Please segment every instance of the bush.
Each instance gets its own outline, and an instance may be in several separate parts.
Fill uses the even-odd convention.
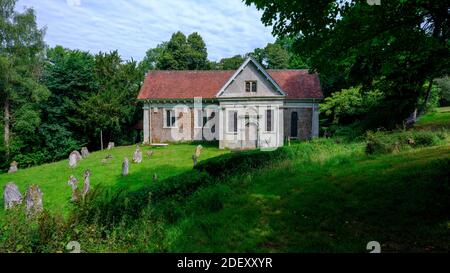
[[[420,147],[434,146],[440,144],[445,138],[445,134],[441,132],[421,131],[404,131],[391,133],[379,131],[374,133],[369,131],[366,136],[366,146],[365,151],[367,155],[374,154],[386,154],[403,150],[411,148]]]
[[[245,173],[250,170],[267,166],[275,162],[290,158],[293,156],[293,150],[285,147],[283,147],[273,151],[259,151],[255,150],[235,152],[216,157],[200,162],[195,168],[196,170],[203,171],[209,174],[210,176],[219,178],[236,174]]]

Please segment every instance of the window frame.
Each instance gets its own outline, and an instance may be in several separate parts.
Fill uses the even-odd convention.
[[[164,109],[164,119],[163,128],[178,128],[177,123],[177,119],[175,115],[175,110],[173,109]],[[170,119],[171,124],[169,125],[166,123],[170,120],[167,118],[171,118]]]
[[[248,93],[257,93],[257,81],[255,80],[247,80],[249,81],[245,81],[245,92]]]
[[[232,134],[238,134],[238,111],[236,110],[229,110],[227,116],[227,120],[226,127],[227,133]],[[233,126],[232,130],[230,130],[230,118],[234,119],[233,120],[232,126]]]
[[[275,132],[274,119],[275,112],[274,109],[266,109],[265,112],[265,131],[271,133]],[[270,114],[270,129],[269,126],[269,112]]]

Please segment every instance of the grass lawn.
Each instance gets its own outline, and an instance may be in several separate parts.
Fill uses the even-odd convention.
[[[177,144],[166,147],[152,148],[145,146],[140,146],[143,153],[143,161],[140,165],[131,163],[132,155],[136,147],[132,146],[117,147],[111,150],[106,150],[92,153],[87,159],[81,160],[75,169],[69,169],[68,160],[61,161],[54,163],[46,164],[26,169],[19,169],[18,173],[10,174],[5,173],[0,175],[0,188],[3,190],[5,184],[12,181],[16,183],[23,194],[25,193],[27,187],[33,184],[38,184],[43,192],[44,209],[65,214],[69,211],[71,194],[71,189],[67,182],[70,175],[74,175],[79,181],[78,187],[82,189],[83,181],[83,174],[86,169],[92,170],[91,183],[92,189],[98,185],[118,187],[123,187],[131,189],[136,189],[147,183],[152,183],[152,177],[155,172],[159,180],[184,172],[192,168],[193,164],[191,157],[195,150],[196,145],[184,144]],[[207,146],[203,150],[199,161],[216,156],[227,152],[217,148]],[[128,157],[130,164],[130,175],[126,177],[121,177],[121,167],[124,157]],[[114,158],[105,165],[101,164],[101,160],[110,153]],[[154,155],[148,159],[145,152],[149,150],[154,150]],[[3,193],[0,197],[1,204],[3,204]],[[3,208],[0,212],[0,216],[4,213]]]
[[[382,252],[397,251],[450,251],[450,220],[448,196],[442,188],[449,177],[440,177],[435,167],[435,163],[450,158],[450,145],[445,145],[374,157],[366,157],[360,144],[335,145],[322,141],[300,144],[308,156],[289,161],[234,179],[228,183],[213,186],[199,191],[187,202],[188,216],[176,224],[167,226],[169,251],[182,252],[365,252],[366,243],[373,240],[381,242]],[[222,209],[214,210],[211,202],[212,197],[222,202]],[[311,149],[317,151],[309,155]]]
[[[416,125],[417,128],[429,128],[433,129],[436,128],[438,129],[443,128],[450,128],[450,107],[443,107],[435,109],[435,110],[420,117]]]

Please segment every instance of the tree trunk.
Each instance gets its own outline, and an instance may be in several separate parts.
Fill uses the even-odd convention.
[[[5,147],[6,157],[9,158],[10,150],[10,102],[8,98],[6,98],[4,104],[4,145]]]
[[[426,95],[425,98],[424,106],[422,112],[423,114],[427,108],[427,107],[429,100],[432,87],[433,83],[433,80],[430,80],[429,85],[427,89]]]
[[[102,130],[100,131],[101,145],[101,150],[103,150],[103,137]]]

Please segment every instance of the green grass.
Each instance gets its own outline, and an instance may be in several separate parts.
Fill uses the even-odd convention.
[[[435,129],[446,128],[450,128],[450,107],[442,107],[434,110],[420,117],[416,125],[417,128],[426,128]]]
[[[397,251],[408,252],[450,252],[450,142],[447,131],[442,131],[446,138],[430,147],[413,147],[388,154],[365,155],[366,142],[343,142],[333,139],[318,139],[308,142],[292,142],[289,148],[295,158],[269,162],[266,167],[230,174],[212,183],[195,184],[196,188],[187,194],[168,196],[153,203],[134,219],[127,215],[115,225],[107,227],[92,223],[77,222],[77,229],[73,229],[70,221],[60,228],[54,227],[50,219],[47,228],[17,232],[14,227],[21,227],[20,221],[0,229],[0,241],[6,242],[2,249],[13,250],[18,244],[38,246],[39,251],[51,251],[62,249],[67,241],[78,239],[86,252],[155,252],[367,252],[366,245],[368,241],[379,241],[383,252]],[[92,170],[92,183],[94,188],[101,184],[114,189],[126,189],[135,192],[151,182],[152,173],[157,173],[161,184],[154,184],[155,188],[171,185],[166,178],[182,174],[174,184],[184,186],[183,182],[198,173],[192,169],[191,156],[196,145],[180,144],[156,149],[153,157],[139,165],[131,164],[129,177],[120,176],[122,158],[126,156],[130,158],[135,147],[118,147],[113,150],[94,153],[74,170],[69,169],[67,160],[19,171],[15,174],[0,174],[0,187],[9,181],[15,181],[23,192],[28,185],[35,183],[42,187],[44,194],[44,204],[50,211],[68,213],[70,206],[71,187],[67,186],[68,175],[75,174],[81,180],[82,173],[87,167]],[[446,128],[450,121],[446,120],[447,110],[439,109],[434,113],[426,114],[418,126],[422,130],[434,130],[438,120]],[[227,153],[211,146],[203,148],[202,160]],[[42,231],[51,230],[55,237],[41,238],[42,244],[30,242],[42,236]],[[104,167],[100,162],[110,152],[114,157],[113,161]],[[115,208],[120,208],[114,198],[110,204]],[[33,247],[26,247],[27,251],[33,251]],[[149,148],[143,146],[144,154]]]
[[[344,145],[333,144],[329,141],[318,141],[299,145],[301,150],[315,150],[312,154],[240,177],[236,177],[227,183],[202,189],[187,201],[185,218],[174,225],[168,225],[168,251],[184,252],[365,252],[367,242],[374,240],[381,242],[383,251],[449,251],[450,245],[449,214],[448,189],[442,190],[435,162],[450,158],[450,146],[446,145],[375,157],[366,157],[360,144]],[[220,207],[212,199],[221,201]]]
[[[43,198],[44,204],[44,208],[66,215],[70,208],[71,188],[66,184],[70,175],[74,175],[79,181],[79,188],[82,188],[83,180],[83,173],[86,169],[90,169],[92,173],[91,180],[92,189],[100,185],[108,187],[127,188],[125,189],[135,190],[144,185],[152,182],[152,177],[155,172],[159,180],[182,173],[188,170],[192,169],[193,163],[191,157],[195,150],[196,145],[184,144],[175,144],[167,147],[153,148],[145,146],[140,146],[143,153],[143,161],[140,165],[131,163],[132,155],[136,147],[134,146],[117,147],[111,150],[106,150],[92,153],[87,159],[81,160],[75,169],[69,169],[68,160],[38,166],[26,169],[19,169],[18,173],[10,174],[5,173],[0,175],[0,188],[3,189],[4,185],[9,182],[15,182],[24,195],[27,187],[33,184],[39,185],[44,194]],[[214,147],[207,146],[203,150],[199,161],[225,153],[227,152]],[[126,177],[121,177],[121,167],[124,157],[128,157],[130,161],[130,175]],[[114,158],[104,165],[100,162],[107,154],[111,154]],[[154,150],[154,155],[148,159],[145,152],[149,150]],[[3,193],[0,197],[0,201],[3,205]],[[0,210],[0,217],[4,210]]]

